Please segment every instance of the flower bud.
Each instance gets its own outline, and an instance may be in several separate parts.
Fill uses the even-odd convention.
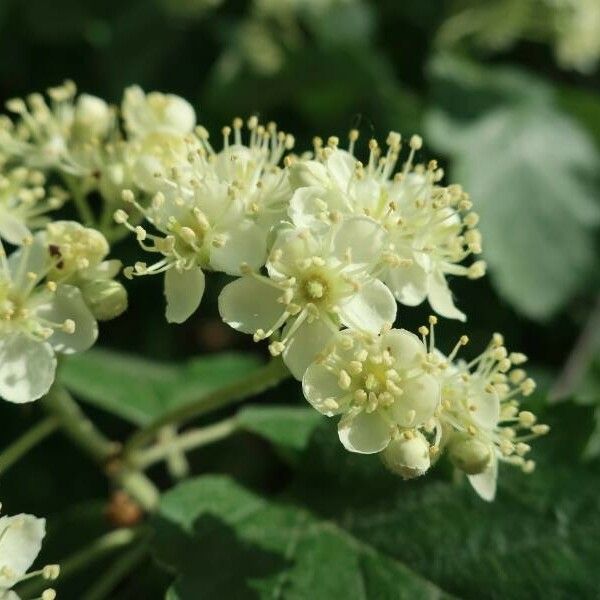
[[[128,303],[126,290],[122,284],[113,280],[96,280],[83,285],[81,289],[85,301],[95,318],[102,321],[109,320],[115,318],[121,314],[126,310]]]
[[[74,125],[78,134],[85,138],[99,138],[105,136],[110,126],[112,118],[112,114],[108,105],[105,101],[98,97],[86,94],[82,94],[79,98],[76,104],[75,109]]]
[[[380,456],[385,466],[392,472],[401,476],[405,479],[410,479],[423,475],[429,468],[431,463],[430,461],[429,444],[425,438],[421,433],[417,432],[409,439],[403,436],[396,440],[392,440],[385,450],[382,451]]]
[[[449,455],[452,462],[459,469],[470,475],[475,475],[483,472],[487,467],[491,458],[491,452],[489,447],[481,441],[465,435],[456,437],[450,442],[449,449]]]

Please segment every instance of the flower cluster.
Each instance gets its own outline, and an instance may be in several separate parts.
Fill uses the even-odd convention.
[[[0,600],[19,600],[19,596],[12,589],[17,583],[39,576],[49,581],[55,580],[58,576],[60,570],[58,565],[47,565],[38,571],[28,572],[40,551],[45,532],[45,520],[26,514],[21,514],[14,516],[4,516],[0,518]],[[49,588],[42,593],[40,600],[54,600],[56,594],[53,589]]]
[[[69,354],[90,348],[97,336],[97,321],[115,317],[127,307],[126,289],[115,278],[122,265],[109,259],[109,238],[132,232],[145,255],[123,270],[126,277],[163,274],[167,321],[182,324],[198,309],[204,293],[207,272],[219,272],[234,278],[222,289],[217,303],[222,319],[233,328],[267,342],[271,355],[279,356],[302,385],[307,400],[322,414],[339,417],[339,438],[350,452],[379,454],[388,468],[406,478],[423,475],[444,451],[484,499],[493,499],[499,461],[532,471],[528,440],[547,431],[529,412],[519,410],[520,397],[530,394],[535,386],[520,367],[524,356],[507,352],[498,334],[480,356],[468,364],[455,357],[467,340],[464,335],[447,357],[434,346],[435,315],[418,335],[394,327],[399,306],[412,307],[427,301],[437,316],[465,321],[466,316],[455,303],[448,281],[456,276],[474,280],[486,274],[477,214],[467,193],[458,185],[443,185],[443,172],[436,161],[417,162],[424,142],[414,134],[405,145],[399,133],[390,132],[384,145],[371,138],[361,152],[358,130],[351,130],[346,149],[337,137],[314,138],[312,150],[293,154],[295,137],[253,117],[223,127],[220,147],[215,146],[189,103],[176,95],[126,88],[119,110],[92,95],[76,95],[75,85],[69,82],[48,92],[49,101],[39,94],[9,101],[8,107],[18,118],[0,122],[0,140],[3,150],[0,181],[0,237],[17,248],[10,255],[0,252],[0,395],[11,402],[27,402],[45,395],[53,382],[57,353]],[[49,212],[66,202],[66,192],[45,186],[51,176],[60,176],[84,222],[49,220]],[[91,191],[105,203],[99,209],[86,204]]]

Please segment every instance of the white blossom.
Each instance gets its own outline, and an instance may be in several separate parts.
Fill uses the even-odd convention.
[[[45,177],[41,172],[21,167],[8,168],[4,167],[0,176],[0,237],[13,245],[20,245],[24,240],[31,236],[31,232],[44,226],[49,220],[48,213],[62,206],[66,198],[64,191],[53,187],[48,195],[45,188]]]
[[[165,273],[165,293],[167,301],[167,321],[179,323],[185,321],[199,306],[205,287],[204,270],[217,271],[239,276],[243,264],[256,270],[265,263],[267,248],[267,236],[272,225],[285,211],[286,191],[284,173],[277,165],[285,151],[293,142],[289,136],[278,133],[274,126],[262,127],[253,119],[249,120],[250,140],[247,146],[241,141],[241,119],[234,120],[234,143],[230,144],[231,127],[224,128],[224,148],[217,154],[210,145],[207,132],[200,127],[197,138],[187,140],[188,148],[187,158],[170,169],[169,176],[157,172],[154,177],[157,190],[148,208],[136,202],[130,191],[125,196],[161,236],[130,223],[128,214],[120,209],[114,218],[134,232],[142,249],[160,255],[160,259],[149,266],[142,261],[125,271],[127,276]]]
[[[307,229],[286,228],[280,231],[275,241],[266,265],[267,275],[251,272],[226,286],[219,297],[219,308],[222,318],[235,329],[254,335],[256,341],[274,336],[269,348],[273,355],[283,354],[284,361],[297,378],[301,379],[305,369],[338,330],[343,326],[376,334],[387,325],[391,326],[396,317],[396,303],[389,289],[372,274],[373,269],[372,254],[376,256],[384,235],[379,225],[368,219],[359,217],[347,220],[325,233],[317,235]]]
[[[340,440],[348,451],[369,454],[389,450],[381,457],[390,468],[406,477],[417,476],[426,471],[429,465],[429,455],[435,453],[440,429],[435,419],[440,400],[440,384],[429,372],[427,350],[419,338],[406,330],[391,329],[377,336],[353,331],[342,331],[324,352],[307,369],[303,378],[303,389],[306,399],[320,412],[328,416],[339,415],[338,431]],[[434,431],[432,449],[422,430],[430,437]]]
[[[462,215],[471,208],[471,202],[459,186],[442,187],[438,183],[444,174],[433,160],[427,165],[413,165],[415,152],[421,148],[422,139],[414,135],[410,141],[410,153],[400,172],[393,175],[401,150],[400,134],[390,132],[387,140],[388,148],[384,155],[375,139],[369,142],[370,154],[366,167],[354,157],[354,147],[359,132],[351,131],[349,151],[339,149],[337,137],[330,138],[325,148],[319,138],[315,139],[315,158],[311,160],[298,160],[290,166],[290,180],[295,192],[290,202],[290,217],[297,226],[323,230],[347,215],[361,215],[372,219],[382,226],[387,233],[383,251],[379,259],[382,279],[390,288],[399,302],[409,306],[417,305],[427,298],[435,311],[442,316],[464,320],[466,316],[455,307],[446,279],[449,274],[477,278],[485,273],[485,265],[481,260],[468,266],[458,264],[471,255],[481,253],[481,236],[475,228],[479,217],[473,212]]]
[[[45,532],[45,520],[28,514],[20,514],[13,516],[4,516],[0,518],[0,600],[19,600],[19,596],[11,589],[20,582],[38,576],[48,580],[53,580],[57,578],[60,570],[58,565],[47,565],[38,571],[28,572],[40,552]],[[55,591],[49,588],[42,593],[41,600],[53,600],[56,596]]]

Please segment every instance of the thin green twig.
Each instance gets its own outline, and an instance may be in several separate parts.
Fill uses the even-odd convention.
[[[33,448],[44,440],[59,428],[59,420],[53,416],[48,416],[33,426],[4,450],[0,454],[0,475],[4,474],[7,470],[17,462]]]

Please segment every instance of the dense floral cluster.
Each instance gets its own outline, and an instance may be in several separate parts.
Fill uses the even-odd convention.
[[[445,450],[456,467],[465,472],[482,498],[493,499],[499,460],[532,471],[528,440],[548,430],[519,408],[519,398],[533,392],[534,384],[519,366],[526,357],[507,351],[498,333],[480,356],[469,363],[457,359],[458,350],[468,342],[464,335],[447,357],[435,347],[435,315],[417,335],[394,327],[399,307],[412,307],[427,301],[437,316],[464,321],[466,316],[455,304],[448,280],[453,277],[480,278],[485,272],[477,215],[461,186],[442,184],[443,174],[436,161],[417,163],[423,140],[415,134],[405,145],[399,133],[390,132],[383,146],[371,138],[360,153],[359,131],[351,130],[346,149],[337,137],[315,138],[312,150],[294,154],[294,137],[252,117],[223,128],[220,148],[214,144],[189,103],[177,96],[128,87],[119,110],[90,95],[77,95],[72,82],[49,91],[49,101],[37,94],[7,103],[17,119],[1,121],[0,142],[4,153],[0,183],[0,235],[17,249],[1,257],[0,394],[9,401],[22,402],[41,397],[53,382],[56,354],[80,351],[92,346],[97,334],[96,319],[113,318],[127,307],[125,288],[115,279],[121,264],[106,258],[110,249],[106,238],[130,230],[144,252],[139,261],[123,269],[126,277],[163,274],[167,321],[184,323],[198,309],[205,289],[205,272],[222,272],[234,278],[222,290],[218,301],[221,318],[235,329],[267,341],[270,354],[281,357],[293,375],[302,382],[305,397],[322,414],[339,417],[339,439],[350,452],[379,453],[388,468],[406,478],[423,475]],[[51,211],[63,205],[69,193],[86,224],[48,219]],[[48,176],[58,177],[68,192],[44,186]],[[83,203],[90,194],[102,200],[93,210]]]

